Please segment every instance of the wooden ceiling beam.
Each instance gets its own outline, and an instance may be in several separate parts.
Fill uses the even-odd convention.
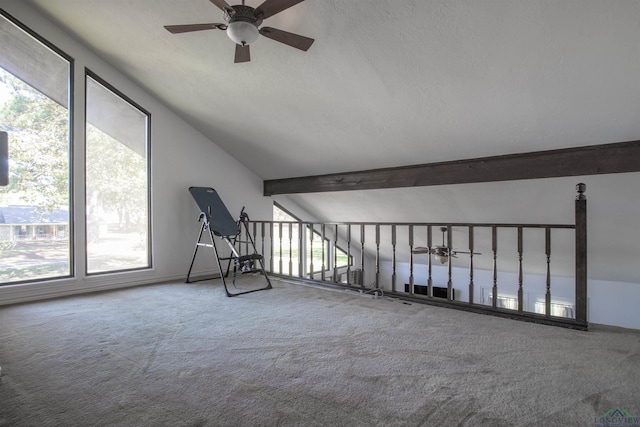
[[[408,187],[487,182],[574,176],[636,172],[640,171],[640,141],[613,143],[479,158],[408,166],[301,177],[269,180],[264,180],[264,196],[283,194],[308,193]]]

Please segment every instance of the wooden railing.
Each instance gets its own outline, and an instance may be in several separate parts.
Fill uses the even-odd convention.
[[[514,318],[587,330],[587,270],[586,201],[584,184],[578,184],[574,224],[427,223],[382,223],[360,222],[326,223],[299,221],[250,221],[258,249],[265,255],[265,265],[270,275],[333,286],[338,286],[376,295],[384,294],[403,299]],[[441,230],[443,242],[439,242],[437,233]],[[468,257],[467,265],[462,267],[463,257]]]

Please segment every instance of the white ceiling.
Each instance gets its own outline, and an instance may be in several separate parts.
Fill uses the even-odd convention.
[[[640,0],[308,0],[266,20],[263,24],[316,39],[307,53],[262,37],[252,47],[252,62],[234,65],[234,45],[222,31],[215,30],[173,35],[163,25],[223,22],[220,10],[207,0],[26,0],[152,94],[264,179],[270,179],[407,165],[640,139]],[[640,283],[635,261],[629,258],[638,253],[640,198],[639,173],[607,176],[372,191],[297,195],[288,198],[320,219],[366,221],[572,222],[574,183],[585,180],[590,204],[590,274],[594,277]],[[255,8],[262,0],[247,0]]]
[[[155,95],[212,140],[265,179],[269,179],[441,161],[637,139],[640,110],[640,2],[636,0],[559,0],[551,1],[529,0],[307,0],[268,19],[262,24],[315,38],[315,44],[306,53],[262,37],[252,47],[252,63],[233,64],[234,45],[222,31],[215,30],[173,35],[163,29],[164,25],[223,21],[221,11],[208,0],[29,0],[97,53]],[[247,0],[249,6],[257,7],[263,0]]]

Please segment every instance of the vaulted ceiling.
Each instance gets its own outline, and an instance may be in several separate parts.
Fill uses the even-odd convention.
[[[262,37],[251,46],[251,63],[234,64],[234,44],[220,29],[172,35],[163,25],[223,22],[221,10],[208,0],[26,0],[148,91],[265,180],[406,165],[635,140],[640,140],[640,1],[631,0],[306,0],[266,20],[263,24],[316,39],[307,53]],[[571,222],[574,177],[529,182],[481,184],[291,196],[292,200],[321,219],[344,220],[501,221],[506,222]],[[606,176],[588,185],[587,193],[599,199],[591,205],[599,224],[591,242],[609,240],[604,246],[620,254],[637,254],[638,232],[628,237],[640,209],[639,173]],[[620,264],[603,262],[598,276],[640,281],[630,260],[621,273]],[[606,227],[610,219],[625,226],[612,234]],[[612,218],[608,209],[625,204]],[[248,6],[257,7],[263,0],[247,0]],[[615,189],[624,188],[627,195],[617,195]]]
[[[162,27],[168,24],[223,22],[221,10],[208,0],[177,1],[173,0],[28,0],[107,60],[151,92],[217,144],[235,156],[264,179],[268,179],[414,164],[638,139],[638,118],[640,114],[640,1],[568,0],[555,1],[471,0],[307,0],[265,20],[264,24],[316,39],[307,53],[262,37],[252,45],[252,62],[234,65],[234,44],[223,31],[214,30],[172,35]],[[246,0],[249,6],[257,7],[263,0]]]

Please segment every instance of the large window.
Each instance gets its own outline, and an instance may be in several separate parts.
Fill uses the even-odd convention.
[[[0,187],[0,284],[13,283],[70,276],[73,271],[70,217],[71,208],[70,187],[70,100],[71,62],[69,58],[20,26],[7,16],[0,12],[0,130],[8,133],[9,171],[8,185]]]
[[[73,276],[74,270],[74,240],[79,246],[75,252],[86,256],[86,274],[93,274],[147,268],[151,267],[149,129],[150,114],[88,70],[86,75],[85,194],[85,245],[74,238],[73,204],[71,157],[73,104],[72,99],[73,64],[70,58],[20,24],[0,9],[0,128],[2,140],[8,135],[9,172],[8,183],[0,182],[0,285]]]
[[[148,160],[149,140],[149,114],[89,71],[86,78],[86,218],[87,274],[146,268],[151,267],[149,205],[149,164]]]

